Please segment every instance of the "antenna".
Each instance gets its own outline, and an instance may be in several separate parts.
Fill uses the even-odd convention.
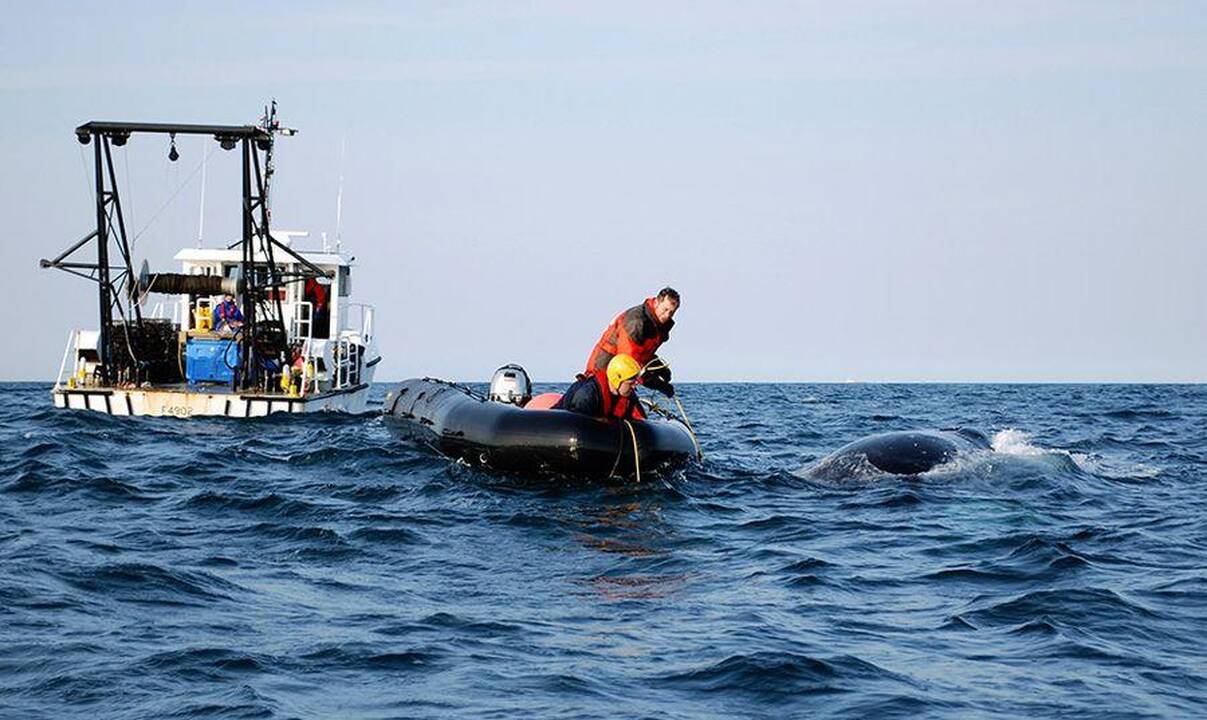
[[[346,146],[346,133],[341,142],[341,150],[337,198],[335,238],[336,253],[340,252],[342,241],[341,231],[342,225],[342,201],[344,170],[344,165]]]
[[[264,202],[271,214],[271,196],[270,191],[271,183],[275,170],[275,164],[273,154],[273,138],[274,132],[279,126],[276,116],[277,103],[273,97],[270,107],[266,107],[264,115],[261,121],[261,126],[267,133],[267,139],[266,146],[261,148],[265,151],[264,184]]]
[[[264,186],[264,194],[265,204],[271,214],[271,196],[270,191],[272,179],[275,172],[274,145],[274,136],[278,134],[285,136],[293,136],[298,132],[295,128],[283,127],[277,118],[277,103],[274,97],[269,106],[265,107],[264,115],[261,119],[260,127],[266,132],[266,138],[257,143],[259,148],[265,152]]]

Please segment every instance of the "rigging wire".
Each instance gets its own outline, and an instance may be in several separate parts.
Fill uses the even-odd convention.
[[[170,197],[158,208],[154,214],[140,230],[135,234],[131,244],[137,241],[186,187],[190,184],[192,180],[201,170],[206,160],[211,155],[216,151],[216,146],[212,148],[204,155],[202,160],[177,187]]]
[[[89,172],[87,161],[83,145],[78,145],[82,171],[89,197],[91,202],[95,202],[95,190],[93,186],[93,180]]]
[[[202,247],[204,230],[205,196],[206,190],[206,163],[208,156],[204,151],[208,144],[203,144],[203,150],[201,178],[198,227],[197,248]]]
[[[135,216],[133,204],[133,195],[134,195],[129,166],[129,151],[121,152],[123,158],[126,178],[126,186],[129,191],[127,195],[126,208],[126,213],[129,217],[131,226],[135,225]],[[134,247],[137,237],[130,242],[130,252],[133,253]]]

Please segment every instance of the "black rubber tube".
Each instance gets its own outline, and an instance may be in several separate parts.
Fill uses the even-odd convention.
[[[203,295],[217,295],[227,293],[235,294],[238,284],[236,280],[216,275],[193,275],[173,273],[155,273],[146,276],[145,286],[141,288],[141,292],[146,293]]]
[[[622,422],[584,416],[563,410],[525,410],[509,404],[488,401],[463,386],[430,379],[406,380],[387,397],[385,412],[393,428],[404,436],[430,446],[445,455],[496,470],[532,474],[549,474],[602,479],[614,473],[631,478],[634,469],[632,437]],[[632,423],[636,436],[642,475],[684,463],[695,457],[695,447],[688,429],[678,421],[656,418]]]

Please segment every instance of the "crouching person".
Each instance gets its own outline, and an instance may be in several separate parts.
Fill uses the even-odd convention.
[[[621,354],[613,357],[607,364],[606,369],[597,369],[580,376],[553,407],[595,417],[626,419],[645,419],[645,414],[641,408],[635,389],[642,367],[629,355]]]

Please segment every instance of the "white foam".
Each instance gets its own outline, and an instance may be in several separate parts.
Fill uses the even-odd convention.
[[[957,476],[971,473],[982,474],[991,472],[994,466],[992,453],[985,450],[974,450],[969,452],[957,453],[946,461],[921,474],[922,477],[937,478],[943,478],[951,476]]]
[[[1068,453],[1079,468],[1089,473],[1106,478],[1125,480],[1151,479],[1161,474],[1161,469],[1142,463],[1129,463],[1125,461],[1102,457],[1095,454],[1075,453]]]
[[[1152,478],[1160,474],[1160,469],[1141,463],[1129,463],[1122,460],[1104,457],[1091,453],[1074,452],[1068,450],[1042,447],[1031,443],[1031,434],[1012,428],[1008,428],[996,433],[990,441],[994,451],[1001,454],[1022,457],[1062,456],[1070,459],[1077,467],[1086,472],[1097,476],[1118,479],[1129,479]]]
[[[1042,456],[1050,453],[1051,451],[1030,443],[1031,435],[1023,431],[1011,428],[1007,428],[994,434],[990,444],[995,452],[1006,455],[1023,456]]]

